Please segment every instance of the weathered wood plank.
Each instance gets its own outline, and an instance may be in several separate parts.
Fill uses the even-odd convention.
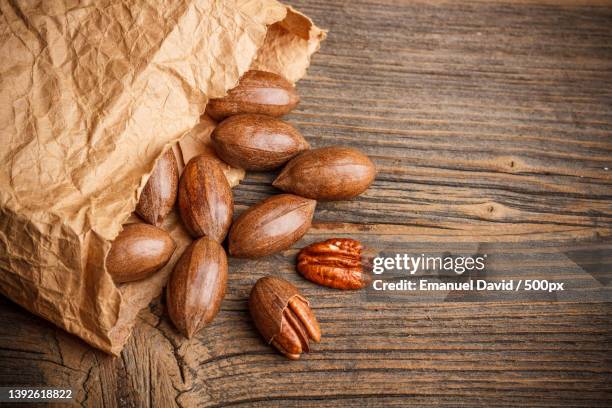
[[[27,380],[34,384],[71,384],[80,391],[79,397],[85,401],[102,401],[111,406],[156,406],[176,400],[184,406],[250,403],[270,399],[281,405],[316,405],[325,398],[354,401],[357,397],[374,404],[388,400],[380,395],[414,399],[424,405],[461,400],[473,403],[500,400],[510,404],[525,403],[537,398],[538,404],[552,406],[568,400],[576,405],[596,406],[612,396],[610,353],[612,349],[612,305],[608,303],[493,302],[487,303],[423,303],[371,300],[365,292],[347,293],[316,287],[293,272],[293,260],[297,250],[288,250],[282,254],[257,261],[233,261],[228,293],[219,316],[207,329],[191,341],[185,340],[171,327],[162,304],[157,303],[143,313],[134,335],[120,358],[114,359],[92,350],[86,345],[6,302],[0,315],[2,328],[21,320],[19,337],[27,341],[16,350],[13,345],[15,333],[4,333],[0,340],[0,373],[8,374],[10,369],[27,362]],[[246,306],[246,299],[253,281],[268,273],[280,274],[295,283],[312,301],[324,333],[323,342],[301,361],[289,363],[263,342],[252,326]],[[453,235],[462,236],[462,232],[451,231],[392,236],[359,232],[356,227],[345,226],[345,232],[367,242],[413,249],[432,243],[455,243]],[[555,233],[533,235],[539,244],[527,254],[529,259],[516,262],[519,269],[529,266],[538,275],[546,274],[551,265],[561,270],[572,262],[549,256],[559,248],[559,236]],[[529,234],[510,235],[498,230],[497,243],[525,242]],[[326,236],[333,230],[320,223],[304,243]],[[323,386],[331,381],[335,384],[331,389]]]

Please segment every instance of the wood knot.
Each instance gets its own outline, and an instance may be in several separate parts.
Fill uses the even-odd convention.
[[[507,213],[509,212],[508,208],[498,203],[490,202],[479,204],[471,208],[471,213],[484,220],[502,220],[506,218],[509,214]]]

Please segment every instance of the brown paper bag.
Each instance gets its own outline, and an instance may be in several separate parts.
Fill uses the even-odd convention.
[[[103,265],[111,242],[131,215],[157,158],[189,132],[181,148],[186,157],[207,149],[205,144],[213,124],[207,120],[195,128],[209,98],[219,97],[235,86],[240,76],[250,68],[278,72],[294,82],[303,76],[311,58],[325,35],[307,17],[273,0],[245,1],[184,0],[115,2],[104,0],[35,1],[0,2],[0,254],[0,293],[106,352],[119,353],[130,334],[137,312],[161,292],[173,265],[189,240],[174,213],[164,224],[179,244],[171,262],[159,273],[146,280],[116,287]],[[242,176],[240,170],[228,168],[226,174],[235,185]]]

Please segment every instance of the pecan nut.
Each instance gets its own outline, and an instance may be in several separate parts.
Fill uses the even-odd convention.
[[[192,338],[195,334],[212,321],[220,310],[222,301],[226,293],[228,268],[226,255],[222,246],[215,241],[206,237],[202,237],[187,247],[176,264],[168,283],[166,294],[168,313],[176,328],[188,338]]]
[[[321,332],[317,321],[306,299],[298,293],[297,288],[283,279],[268,276],[258,280],[252,289],[249,299],[249,309],[257,328],[267,342],[275,347],[288,358],[294,360],[299,359],[302,352],[310,351],[309,339],[319,343],[321,336]]]
[[[312,244],[302,249],[298,255],[297,270],[307,279],[315,283],[325,286],[340,289],[360,289],[366,286],[370,280],[369,274],[364,273],[361,257],[362,245],[356,240],[345,238],[336,238]]]

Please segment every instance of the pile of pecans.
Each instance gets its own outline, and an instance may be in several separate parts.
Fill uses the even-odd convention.
[[[105,266],[117,284],[147,278],[167,264],[177,246],[160,225],[178,200],[179,213],[186,229],[194,239],[177,262],[166,289],[168,313],[176,328],[189,338],[212,321],[218,312],[226,291],[228,267],[226,252],[222,244],[226,239],[230,256],[245,258],[263,257],[289,248],[303,236],[311,226],[317,200],[341,200],[353,198],[365,191],[374,180],[376,171],[372,161],[357,149],[339,146],[312,149],[297,129],[278,118],[294,109],[300,100],[292,84],[279,75],[261,71],[248,71],[225,97],[208,101],[207,114],[219,122],[211,137],[217,155],[230,165],[252,171],[269,171],[285,165],[272,185],[285,192],[259,202],[245,211],[232,224],[234,203],[231,188],[221,168],[205,156],[196,156],[187,163],[179,181],[177,162],[171,149],[160,158],[141,194],[136,212],[147,224],[127,224],[112,245]],[[322,334],[307,300],[288,281],[268,275],[258,280],[251,291],[249,307],[254,323],[264,338],[288,358],[296,359],[309,348],[309,340],[318,342]],[[361,289],[368,283],[361,262],[361,245],[355,240],[338,238],[312,244],[299,252],[297,269],[306,278],[318,284],[339,289]]]

